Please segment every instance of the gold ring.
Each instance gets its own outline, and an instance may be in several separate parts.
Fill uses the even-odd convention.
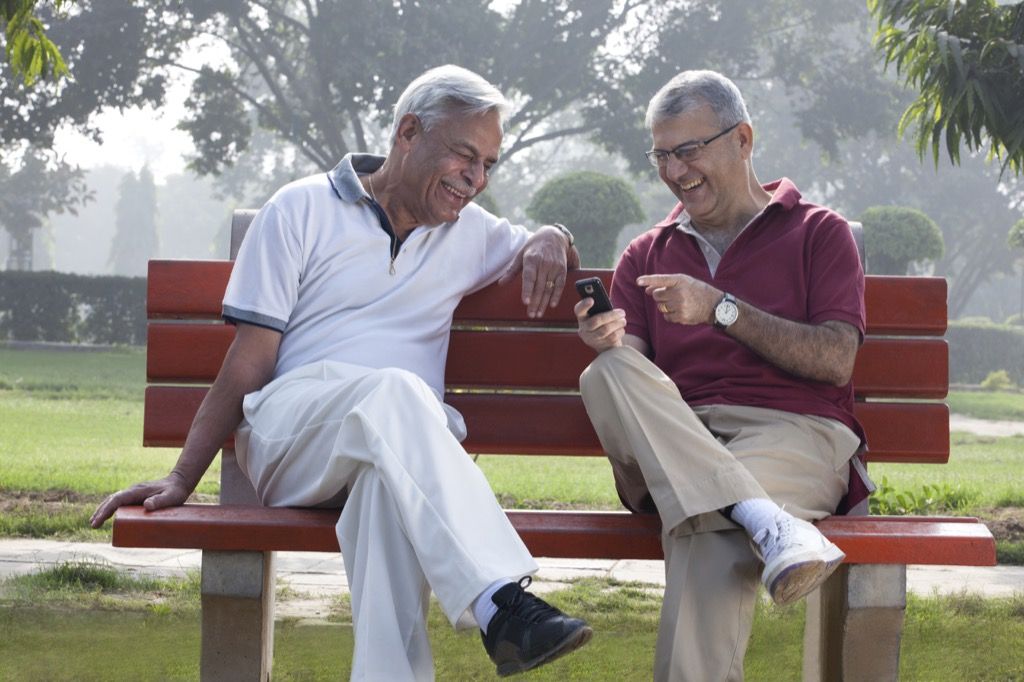
[[[545,285],[547,289],[553,289],[555,285],[554,281],[547,281]]]

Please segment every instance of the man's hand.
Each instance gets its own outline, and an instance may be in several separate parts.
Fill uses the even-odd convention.
[[[99,528],[121,506],[142,504],[146,510],[150,511],[166,507],[182,505],[194,489],[181,476],[173,472],[166,477],[155,481],[139,483],[108,496],[95,511],[90,520],[92,528]]]
[[[600,353],[611,348],[623,345],[623,337],[625,333],[626,321],[625,311],[621,309],[615,309],[588,317],[587,312],[594,304],[593,299],[588,297],[581,300],[575,305],[574,310],[578,323],[578,333],[582,341],[588,346]]]
[[[565,284],[567,268],[579,268],[579,256],[575,249],[569,247],[567,239],[557,228],[545,226],[533,234],[517,255],[508,269],[499,280],[499,284],[503,284],[511,279],[521,271],[523,280],[522,299],[527,308],[528,316],[532,318],[542,316],[546,308],[557,306]]]
[[[723,295],[723,292],[699,280],[683,274],[660,275],[645,275],[638,277],[637,284],[645,288],[645,293],[653,298],[665,319],[678,324],[693,325],[712,322],[715,307]]]

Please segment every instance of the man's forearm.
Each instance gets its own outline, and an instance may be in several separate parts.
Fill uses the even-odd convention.
[[[740,301],[740,312],[738,320],[725,331],[762,357],[785,371],[803,378],[829,383],[838,386],[845,385],[851,378],[860,336],[855,328],[846,323],[830,321],[819,324],[804,324],[782,318]]]
[[[184,447],[172,472],[193,488],[197,485],[223,444],[237,428],[243,418],[242,403],[246,394],[259,390],[272,378],[280,334],[257,327],[239,324],[235,339],[228,351],[223,366],[197,412],[189,431]]]

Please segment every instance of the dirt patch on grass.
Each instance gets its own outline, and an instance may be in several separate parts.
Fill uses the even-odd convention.
[[[0,490],[0,514],[12,514],[16,512],[30,512],[39,514],[52,513],[60,511],[67,511],[69,507],[73,508],[86,507],[92,508],[98,505],[106,496],[95,494],[83,494],[70,490],[55,489],[44,491],[22,491]],[[194,493],[188,501],[194,503],[217,503],[217,495]]]
[[[977,514],[989,528],[997,541],[1024,542],[1024,507],[1004,507],[979,510]]]
[[[36,512],[55,510],[75,505],[98,503],[103,497],[95,495],[85,495],[69,490],[28,491],[30,492],[0,490],[0,513],[12,513],[18,511],[32,510]]]

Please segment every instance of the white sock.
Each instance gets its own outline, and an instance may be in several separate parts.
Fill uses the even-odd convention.
[[[508,578],[504,578],[496,581],[486,588],[475,600],[472,607],[474,616],[481,630],[486,634],[488,625],[498,610],[497,605],[493,602],[492,597],[496,591],[513,581]]]
[[[782,511],[780,507],[770,499],[762,498],[751,498],[735,504],[730,515],[734,521],[744,527],[751,537],[755,536],[760,530],[774,525],[776,516]]]

